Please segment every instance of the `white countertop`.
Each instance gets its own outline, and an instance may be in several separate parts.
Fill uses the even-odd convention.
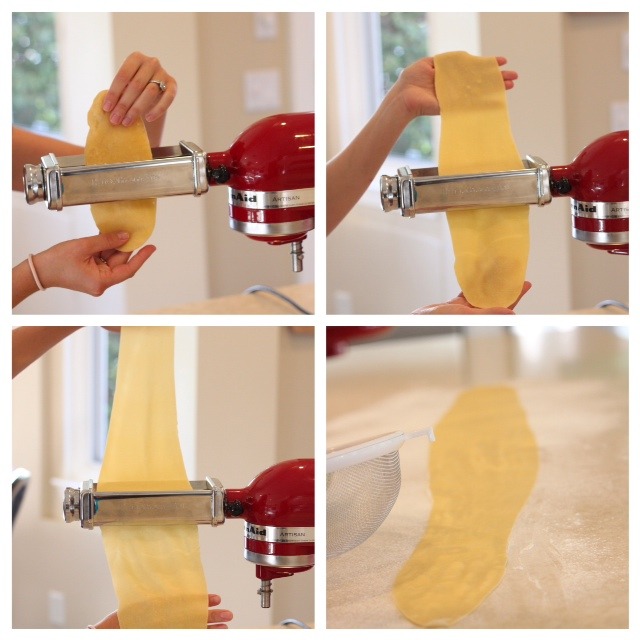
[[[408,432],[436,424],[464,388],[505,382],[517,390],[540,449],[540,466],[537,482],[512,531],[509,544],[509,561],[504,579],[476,610],[454,625],[461,628],[625,628],[628,624],[628,345],[623,329],[583,328],[545,331],[528,329],[523,336],[504,329],[478,327],[466,333],[375,342],[351,347],[347,353],[327,361],[327,445],[333,446],[395,430]],[[423,535],[431,506],[428,482],[428,441],[423,438],[405,443],[400,450],[402,481],[398,500],[382,526],[360,546],[327,562],[327,626],[331,628],[413,628],[395,608],[390,594],[395,575]]]
[[[314,310],[314,285],[309,283],[279,287],[273,290],[275,293],[268,291],[258,291],[249,294],[243,293],[221,297],[154,311],[147,313],[181,315],[185,314],[202,315],[228,315],[232,314],[255,315],[289,315],[302,313],[286,301],[289,299],[312,314]],[[280,298],[277,294],[281,294],[285,299]]]

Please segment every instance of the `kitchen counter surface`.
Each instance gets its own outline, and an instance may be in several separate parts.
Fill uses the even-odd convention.
[[[626,628],[628,624],[628,345],[625,328],[529,328],[520,331],[478,327],[443,335],[387,340],[352,346],[344,355],[329,359],[327,375],[327,445],[331,447],[397,430],[409,432],[435,425],[463,389],[481,385],[508,384],[518,392],[539,447],[540,467],[534,488],[516,522],[509,541],[507,570],[502,581],[474,611],[457,622],[455,628]],[[331,628],[414,628],[396,609],[390,594],[395,576],[423,535],[431,506],[428,476],[429,441],[424,437],[406,442],[400,449],[402,483],[396,504],[380,528],[360,546],[327,562],[327,626]]]
[[[183,314],[206,315],[235,314],[258,315],[298,314],[302,313],[286,301],[269,291],[258,291],[250,294],[244,293],[216,298],[170,308],[163,309],[148,313],[159,314]],[[290,299],[312,314],[314,309],[314,287],[312,283],[283,286],[275,291]]]

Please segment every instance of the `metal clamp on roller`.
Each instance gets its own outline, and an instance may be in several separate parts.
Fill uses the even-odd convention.
[[[92,480],[84,482],[82,489],[66,488],[64,497],[63,510],[66,523],[79,521],[84,529],[105,525],[142,525],[205,524],[214,526],[224,523],[226,519],[244,519],[245,559],[255,565],[255,575],[260,581],[259,593],[262,607],[270,607],[272,580],[293,575],[311,569],[314,565],[315,472],[313,459],[294,459],[278,463],[259,473],[248,486],[240,489],[224,489],[218,480],[208,477],[202,482],[191,482],[192,491],[98,491]]]
[[[92,480],[84,481],[82,489],[66,488],[64,495],[63,512],[66,523],[79,521],[82,528],[91,529],[95,527],[111,524],[135,525],[205,524],[215,526],[224,523],[224,490],[218,480],[208,477],[203,481],[192,481],[192,491],[142,491],[124,492],[98,491]]]
[[[25,165],[23,171],[25,198],[29,204],[46,200],[48,209],[60,211],[66,206],[191,194],[197,196],[208,191],[209,187],[206,170],[206,154],[193,143],[181,141],[179,146],[153,148],[153,160],[104,165],[86,165],[83,155],[58,158],[53,154],[42,157],[40,165]]]
[[[416,213],[427,213],[448,210],[508,206],[523,204],[543,206],[552,200],[549,176],[549,165],[539,158],[527,155],[523,161],[524,169],[502,172],[447,176],[438,176],[438,168],[411,169],[407,167],[399,168],[397,176],[380,176],[380,190],[382,207],[386,212],[401,209],[403,217],[414,217]]]

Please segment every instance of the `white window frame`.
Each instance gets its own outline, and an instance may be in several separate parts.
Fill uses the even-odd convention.
[[[382,65],[380,41],[380,27],[377,11],[368,13],[341,13],[333,14],[337,64],[336,75],[340,99],[339,116],[339,139],[342,148],[346,147],[372,116],[383,98]],[[365,203],[375,206],[379,205],[380,198],[378,184],[379,174],[397,174],[398,168],[407,164],[403,157],[390,155],[383,164],[379,172],[362,199]]]
[[[335,41],[335,74],[339,97],[338,120],[338,139],[342,148],[346,147],[374,113],[382,98],[382,82],[380,46],[375,44],[375,33],[379,26],[376,13],[330,13]],[[431,56],[448,51],[464,50],[477,56],[480,52],[479,14],[473,12],[459,13],[428,12],[429,36],[428,51]],[[390,155],[381,167],[379,174],[395,175],[399,167],[407,165],[404,158]],[[367,205],[379,207],[380,198],[377,175],[361,200]],[[434,158],[437,158],[440,126],[440,117],[433,117],[433,136]],[[435,159],[432,163],[425,162],[423,166],[436,165]]]
[[[46,512],[50,517],[59,518],[65,487],[80,487],[85,480],[98,481],[100,462],[94,458],[95,444],[93,424],[97,415],[96,402],[101,396],[96,386],[102,376],[98,375],[96,357],[98,352],[99,332],[105,330],[98,327],[84,327],[67,338],[47,355],[45,373],[46,414],[43,422],[46,468],[49,481],[45,498]]]
[[[109,424],[107,407],[109,402],[109,342],[111,337],[109,331],[100,330],[94,333],[93,348],[93,358],[94,364],[92,400],[94,417],[90,443],[91,449],[91,460],[95,463],[100,464],[103,458]],[[94,332],[97,328],[91,328]]]
[[[62,132],[61,136],[70,142],[84,146],[87,130],[86,113],[96,94],[111,83],[115,71],[114,58],[112,18],[110,13],[72,12],[56,12],[55,22],[59,61],[58,73]],[[77,206],[70,211],[55,215],[44,208],[27,205],[23,193],[13,192],[12,197],[12,247],[14,256],[25,256],[71,238],[78,238],[95,235],[95,225],[87,206]],[[126,305],[126,283],[111,288],[98,298],[67,290],[57,289],[43,292],[41,296],[32,296],[20,304],[18,312],[26,314],[55,313],[67,314],[69,308],[73,308],[80,314],[94,314],[108,309],[110,313],[124,313]]]
[[[371,116],[375,111],[385,96],[383,77],[382,53],[381,40],[381,31],[379,13],[367,13],[370,52],[369,59],[369,65],[370,85],[372,89],[371,102],[369,108]],[[407,165],[408,161],[404,155],[397,155],[392,152],[385,161],[381,173],[390,174],[396,174],[398,168]],[[435,161],[420,160],[421,167],[435,166]],[[439,127],[433,127],[432,134],[434,141],[439,132]],[[430,23],[431,12],[424,12],[425,18]]]

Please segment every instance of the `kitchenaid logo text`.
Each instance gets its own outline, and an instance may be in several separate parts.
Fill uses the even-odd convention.
[[[629,206],[628,202],[584,202],[572,200],[572,207],[573,215],[577,217],[600,219],[621,219],[628,218],[629,214]]]
[[[151,174],[147,173],[138,175],[129,173],[128,175],[109,175],[107,174],[91,176],[90,181],[91,186],[100,188],[101,187],[113,185],[117,186],[136,185],[142,184],[157,183],[161,181],[162,177],[157,174]]]
[[[257,202],[257,195],[247,195],[246,193],[238,192],[232,192],[230,197],[233,201],[238,202],[253,202],[253,203]]]
[[[246,533],[251,535],[254,536],[266,536],[266,529],[263,527],[258,527],[254,525],[248,524],[246,526]]]
[[[288,542],[313,542],[314,538],[314,527],[285,527],[263,526],[249,523],[245,523],[245,538],[259,541],[285,543]]]
[[[444,185],[444,192],[446,196],[463,196],[467,194],[477,194],[503,192],[509,192],[511,188],[508,184],[503,185],[490,183],[492,184],[480,185],[471,185],[467,184],[463,185]]]
[[[595,213],[596,211],[596,207],[594,203],[589,205],[579,202],[573,202],[573,210],[577,212],[582,212]]]
[[[302,199],[297,195],[271,195],[270,197],[266,194],[261,194],[263,198],[269,203],[275,204],[292,203],[297,203]],[[231,192],[230,199],[236,203],[258,203],[258,194],[248,195],[247,193],[239,192]]]
[[[300,207],[314,205],[314,191],[312,187],[307,189],[302,189],[275,191],[248,191],[233,189],[229,189],[229,201],[230,205],[250,209],[277,209],[291,207]]]

